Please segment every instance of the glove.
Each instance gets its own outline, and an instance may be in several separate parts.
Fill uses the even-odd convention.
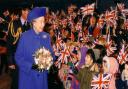
[[[32,69],[38,71],[39,72],[43,72],[45,69],[38,68],[40,67],[36,64],[33,64],[32,67]]]
[[[38,65],[34,64],[32,65],[32,69],[37,70],[38,69]]]

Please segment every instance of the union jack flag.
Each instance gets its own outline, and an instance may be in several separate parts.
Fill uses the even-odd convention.
[[[83,17],[86,15],[88,15],[93,14],[95,6],[95,3],[94,3],[90,5],[89,4],[84,7],[81,7],[82,12],[84,16]]]
[[[114,53],[115,50],[117,50],[116,47],[112,47],[112,40],[110,40],[110,34],[108,34],[107,37],[107,42],[106,46],[107,52],[107,56],[109,56]]]
[[[70,53],[69,48],[65,47],[63,51],[60,52],[60,56],[58,58],[56,64],[55,62],[56,67],[57,65],[59,69],[62,63],[66,63],[67,65],[68,61],[69,56],[70,58]]]
[[[117,6],[120,11],[121,11],[123,16],[126,17],[124,16],[128,15],[128,9],[125,9],[125,7],[124,3],[118,3]]]
[[[105,74],[102,73],[94,75],[92,80],[91,85],[92,89],[108,89],[109,85],[112,75],[113,74],[107,74],[109,73]]]
[[[124,3],[117,3],[117,6],[120,11],[122,11],[124,8]]]
[[[106,46],[107,50],[107,55],[109,56],[114,53],[115,50],[117,50],[116,47],[112,47],[112,41],[109,42],[109,44],[108,42]]]
[[[61,49],[62,41],[63,41],[61,37],[58,35],[57,38],[56,42],[56,46],[57,50]]]
[[[112,19],[116,19],[117,18],[116,13],[116,11],[114,10],[110,11],[106,11],[105,16],[105,20],[107,21],[111,21]]]
[[[122,9],[122,13],[126,15],[128,15],[128,9],[124,9],[123,11]]]
[[[117,58],[119,62],[119,64],[122,64],[126,62],[127,60],[128,62],[128,54],[126,50],[125,52],[125,48],[123,43],[122,49],[121,49]]]

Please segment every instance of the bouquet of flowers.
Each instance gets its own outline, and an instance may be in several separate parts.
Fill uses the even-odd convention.
[[[35,69],[39,71],[39,72],[43,72],[45,70],[49,70],[50,67],[53,63],[53,58],[49,50],[48,50],[43,47],[39,49],[38,49],[33,56],[34,56],[35,65],[34,63],[33,65],[33,69]]]

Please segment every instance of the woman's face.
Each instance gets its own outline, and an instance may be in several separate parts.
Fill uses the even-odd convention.
[[[45,25],[45,19],[43,15],[42,17],[40,17],[34,20],[33,22],[33,26],[34,30],[38,33],[42,32]]]
[[[93,61],[90,55],[87,54],[85,58],[85,65],[90,66],[93,62]]]

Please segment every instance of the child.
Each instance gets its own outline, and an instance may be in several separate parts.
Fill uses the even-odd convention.
[[[91,81],[93,76],[97,71],[98,73],[98,66],[96,64],[95,56],[93,50],[92,49],[88,49],[88,51],[87,51],[85,59],[86,59],[85,63],[86,64],[82,66],[82,67],[76,76],[76,77],[78,80],[80,84],[80,89],[91,89]]]
[[[119,66],[118,63],[114,57],[109,57],[105,56],[103,59],[103,67],[104,73],[108,73],[112,74],[112,76],[109,84],[109,88],[107,89],[116,89],[116,87],[115,83],[116,77],[115,76],[118,71]]]

